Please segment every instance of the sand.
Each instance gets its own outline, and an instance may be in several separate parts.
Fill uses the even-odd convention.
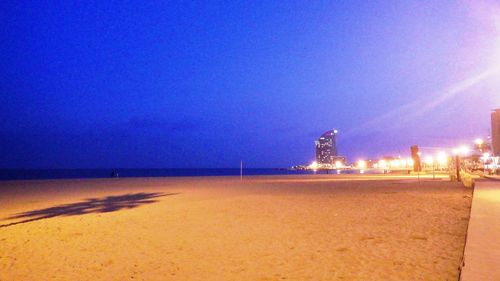
[[[313,176],[283,176],[249,177],[242,182],[233,177],[193,178],[159,178],[25,181],[0,182],[0,280],[371,280],[457,280],[458,267],[462,258],[471,200],[471,190],[444,180],[422,180],[384,177],[336,176]]]

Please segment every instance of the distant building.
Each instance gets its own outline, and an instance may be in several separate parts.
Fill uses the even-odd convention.
[[[491,134],[492,138],[491,143],[494,155],[499,156],[500,156],[500,109],[497,109],[492,112],[491,117]]]
[[[316,160],[318,164],[335,164],[336,159],[338,159],[337,149],[336,142],[336,136],[338,131],[334,129],[326,132],[315,142],[316,152]]]

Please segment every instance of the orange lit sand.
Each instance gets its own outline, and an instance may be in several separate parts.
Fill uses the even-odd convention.
[[[429,181],[418,183],[414,180],[397,180],[343,181],[343,179],[364,179],[356,176],[277,176],[245,178],[242,184],[237,178],[171,178],[0,182],[0,280],[300,280],[456,280],[462,255],[471,199],[471,190],[446,181]]]

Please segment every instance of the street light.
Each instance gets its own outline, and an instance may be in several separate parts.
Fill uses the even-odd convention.
[[[400,160],[396,159],[397,160],[391,160],[390,163],[390,167],[393,168],[399,168],[401,164]]]
[[[439,152],[438,151],[437,157],[437,161],[440,166],[445,166],[447,164],[448,160],[448,158],[445,152],[443,151]]]
[[[431,156],[426,156],[424,161],[426,161],[424,162],[428,165],[432,165],[434,161],[433,157]]]
[[[435,179],[435,171],[434,160],[432,156],[426,156],[425,161],[425,163],[429,166],[433,165],[432,166],[433,179]]]
[[[313,161],[309,166],[309,168],[315,171],[318,169],[318,163],[315,161]]]
[[[463,145],[459,147],[452,150],[455,155],[455,159],[456,171],[457,181],[459,181],[461,180],[460,175],[460,171],[461,167],[460,162],[460,155],[464,156],[469,153],[470,149],[467,146]]]
[[[464,156],[470,152],[470,148],[464,145],[463,145],[459,147],[459,151],[461,155],[462,153],[462,156]]]
[[[478,151],[481,153],[483,152],[484,146],[483,147],[484,143],[484,140],[480,138],[477,138],[475,141],[475,143],[477,146]]]
[[[365,169],[367,166],[367,162],[364,160],[358,160],[357,163],[358,168],[361,169]]]

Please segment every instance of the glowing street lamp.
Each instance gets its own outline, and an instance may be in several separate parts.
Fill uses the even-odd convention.
[[[426,156],[424,161],[425,161],[426,164],[430,166],[431,165],[434,163],[434,160],[432,156]]]
[[[401,164],[400,160],[394,160],[390,161],[390,163],[391,169],[392,167],[396,168],[399,168]]]
[[[434,158],[431,156],[426,156],[424,161],[427,165],[428,166],[432,166],[433,179],[435,179],[435,171]]]
[[[475,141],[475,143],[479,152],[482,153],[484,148],[484,140],[480,138],[477,138]]]
[[[310,169],[317,170],[318,168],[318,163],[315,161],[313,161],[309,166]]]
[[[490,153],[483,153],[483,154],[480,159],[486,164],[486,163],[488,160],[490,156]]]
[[[448,157],[444,151],[442,151],[437,154],[437,161],[440,166],[444,166],[446,165],[448,161]]]
[[[461,155],[463,156],[469,153],[470,152],[470,148],[469,147],[465,145],[462,145],[458,147],[453,149],[452,151],[454,155]]]
[[[459,147],[452,150],[455,156],[455,165],[457,181],[459,181],[461,180],[460,173],[461,166],[460,161],[460,155],[464,156],[469,153],[470,149],[467,146],[463,145]]]
[[[469,153],[470,152],[470,148],[464,145],[463,145],[459,148],[459,152],[463,155],[465,155]]]
[[[365,169],[367,166],[367,162],[363,160],[359,160],[358,162],[357,160],[357,167],[360,169]]]

